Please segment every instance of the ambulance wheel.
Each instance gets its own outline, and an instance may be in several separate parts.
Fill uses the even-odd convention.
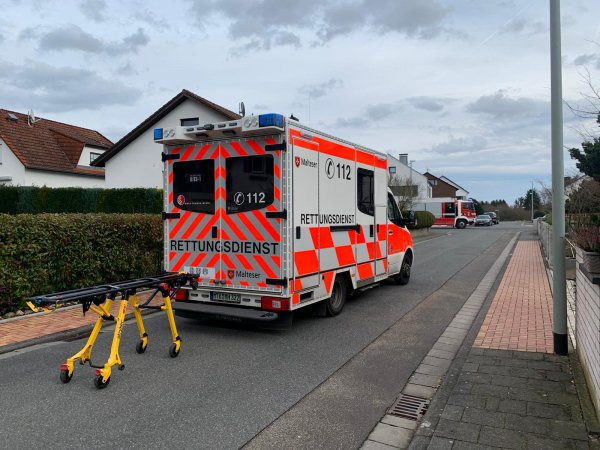
[[[102,389],[106,388],[110,381],[110,377],[109,376],[105,382],[103,380],[103,376],[101,375],[97,375],[94,380],[94,384],[97,389]]]
[[[332,290],[330,298],[325,301],[326,312],[327,316],[332,317],[338,315],[342,310],[345,304],[346,300],[346,293],[347,289],[346,284],[344,279],[340,277],[336,277]]]
[[[136,345],[136,352],[139,354],[141,354],[145,352],[146,351],[146,347],[141,339]]]
[[[175,343],[173,343],[170,348],[169,351],[169,356],[172,358],[174,358],[178,356],[180,349],[178,349]]]
[[[60,373],[60,381],[65,384],[71,381],[73,374],[74,373],[69,374],[68,370],[61,370]]]
[[[411,269],[411,262],[412,264],[411,258],[407,255],[405,255],[402,263],[400,272],[394,279],[395,283],[399,285],[407,285],[410,279]]]
[[[456,226],[458,229],[462,229],[466,228],[467,222],[463,220],[459,220],[456,225]]]

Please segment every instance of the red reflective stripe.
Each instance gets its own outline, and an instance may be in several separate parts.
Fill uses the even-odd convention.
[[[254,268],[249,262],[246,257],[240,254],[237,254],[235,255],[240,262],[246,271],[247,270],[253,270]]]
[[[300,302],[299,294],[293,294],[292,297],[292,304],[296,305],[297,304]]]
[[[239,220],[243,223],[247,230],[251,233],[254,238],[255,239],[259,241],[264,241],[265,240],[258,232],[253,225],[246,216],[245,213],[239,213],[238,216]]]
[[[173,191],[170,191],[168,197],[168,203],[170,206],[173,202]]]
[[[221,165],[219,165],[215,170],[215,181],[219,178],[221,177],[225,179],[226,177],[226,173],[225,168]]]
[[[266,153],[263,147],[262,147],[254,140],[250,140],[250,139],[246,141],[247,143],[252,149],[255,153],[260,154],[264,154]]]
[[[192,145],[188,147],[180,157],[179,159],[183,161],[187,160],[195,148],[195,145]]]
[[[243,241],[247,241],[248,239],[231,218],[226,215],[223,215],[222,219],[226,222],[226,224],[230,227],[237,238]]]
[[[168,184],[171,185],[173,181],[174,174],[173,170],[171,170],[169,171],[168,180]]]
[[[191,264],[191,266],[195,267],[199,266],[202,260],[206,257],[207,253],[199,253],[194,259]]]
[[[329,295],[331,292],[331,290],[333,282],[334,276],[334,272],[328,272],[322,274],[326,291]]]
[[[258,282],[257,281],[256,286],[264,288],[267,288],[267,284],[264,282]]]
[[[309,229],[311,234],[312,239],[314,248],[317,249],[317,248],[324,249],[333,247],[334,245],[331,233],[329,227],[314,227]]]
[[[280,189],[275,186],[274,187],[274,196],[277,201],[280,201],[280,195],[281,197],[280,190]]]
[[[276,278],[276,274],[272,270],[263,258],[262,256],[258,255],[253,255],[254,259],[256,260],[263,270],[267,275],[267,277],[272,278]]]
[[[302,280],[298,279],[294,279],[293,290],[293,291],[297,291],[295,292],[302,290],[303,286],[302,285]]]
[[[172,271],[175,272],[179,271],[183,265],[191,255],[191,252],[185,252],[177,262],[172,267]]]
[[[222,254],[222,261],[224,261],[228,268],[232,269],[235,268],[235,264],[233,262],[227,254]]]
[[[277,267],[280,267],[281,265],[281,260],[280,256],[274,255],[272,256],[271,257],[272,261],[275,263]]]
[[[190,225],[189,225],[184,233],[181,238],[183,239],[187,239],[196,229],[199,223],[205,216],[204,214],[197,214],[196,216]]]
[[[281,174],[280,167],[276,164],[274,164],[274,174],[277,179],[279,179],[281,178]]]
[[[196,237],[196,239],[200,240],[202,239],[211,231],[212,227],[218,219],[218,215],[216,214],[211,217],[211,218],[207,224],[202,228],[200,232]]]
[[[210,144],[205,144],[200,150],[194,159],[197,160],[203,159],[205,155],[208,151],[210,148]]]
[[[275,241],[279,241],[280,237],[279,232],[273,228],[273,227],[264,216],[264,215],[259,212],[255,209],[252,213],[258,220],[263,226],[273,239]]]
[[[366,245],[369,259],[373,260],[374,258],[374,249],[375,245],[374,242],[367,242]]]
[[[220,153],[220,147],[218,144],[215,148],[215,149],[209,157],[209,159],[215,159],[219,157]]]
[[[220,254],[216,253],[218,254],[213,255],[213,257],[207,262],[206,267],[214,267],[217,262],[218,262]]]
[[[225,146],[223,145],[221,145],[221,155],[223,158],[227,158],[231,156],[230,155],[225,148]]]
[[[179,231],[190,216],[192,214],[188,211],[184,211],[180,218],[179,219],[176,225],[170,230],[169,235],[170,238],[174,238]]]
[[[388,273],[387,272],[387,260],[383,259],[385,260],[382,261],[383,263],[384,272]]]
[[[218,234],[221,236],[218,236],[222,239],[230,241],[231,239],[231,238],[227,232],[222,228],[221,227]]]
[[[177,252],[175,252],[171,251],[170,253],[169,251],[169,261],[173,261],[172,260],[177,254]]]
[[[239,281],[239,285],[247,287],[250,286],[250,283],[245,281]]]
[[[215,192],[216,200],[223,198],[224,200],[226,197],[226,192],[224,188],[223,187],[219,187]]]
[[[248,153],[247,153],[241,145],[237,142],[230,142],[229,144],[234,151],[240,156],[247,156]]]

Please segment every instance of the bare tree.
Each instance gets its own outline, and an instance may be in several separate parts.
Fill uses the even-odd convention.
[[[412,205],[414,201],[418,196],[418,191],[417,186],[413,185],[409,177],[401,177],[395,174],[391,175],[388,175],[388,185],[397,200],[399,208],[403,211],[406,211],[412,209]]]

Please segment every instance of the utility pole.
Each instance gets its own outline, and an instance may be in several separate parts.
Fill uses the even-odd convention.
[[[531,190],[531,220],[533,223],[534,217],[534,202],[533,185],[533,181],[531,181],[532,185]]]
[[[551,72],[551,126],[552,146],[552,187],[553,197],[552,220],[553,250],[552,255],[553,277],[553,333],[554,353],[561,355],[568,355],[567,311],[566,304],[565,242],[565,215],[564,176],[562,93],[561,32],[560,13],[560,0],[550,0],[550,40]]]

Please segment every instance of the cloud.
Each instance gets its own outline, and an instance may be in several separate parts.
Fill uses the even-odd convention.
[[[600,69],[600,55],[598,54],[592,53],[594,54],[583,54],[577,57],[573,60],[573,64],[577,66],[578,65],[589,66],[587,65],[594,64],[595,62],[596,68]]]
[[[89,19],[95,22],[101,23],[106,21],[107,19],[105,15],[106,7],[106,2],[103,0],[84,0],[80,5],[80,9],[84,16]]]
[[[311,99],[315,99],[320,98],[324,96],[330,91],[339,87],[343,86],[342,80],[335,78],[334,78],[322,83],[310,85],[305,85],[298,89],[299,93],[306,96],[310,96]]]
[[[145,23],[149,25],[154,29],[158,28],[164,30],[169,28],[169,22],[165,19],[158,19],[155,14],[152,13],[147,10],[142,10],[136,9],[132,16],[133,19],[138,20]],[[158,17],[163,17],[162,15]]]
[[[500,30],[505,33],[511,33],[524,34],[530,36],[542,33],[547,33],[549,29],[547,25],[543,23],[538,21],[534,21],[524,18],[516,18],[505,24]]]
[[[365,30],[378,33],[396,33],[419,39],[432,39],[442,34],[461,35],[457,31],[444,27],[442,23],[452,10],[437,0],[378,0],[376,8],[369,0],[355,0],[351,2],[340,0],[213,0],[194,1],[189,0],[191,14],[195,17],[198,24],[204,29],[210,16],[218,16],[229,21],[229,35],[235,40],[244,40],[249,41],[235,50],[238,54],[244,50],[267,50],[275,46],[292,45],[297,47],[301,45],[300,35],[304,30],[317,37],[313,45],[323,45],[337,37]]]
[[[487,147],[487,143],[486,139],[480,136],[469,137],[455,138],[443,143],[437,144],[432,147],[430,151],[436,154],[446,155],[455,154],[468,153],[470,154],[480,152]]]
[[[393,118],[404,109],[400,102],[394,102],[390,103],[381,103],[369,105],[364,109],[364,113],[358,116],[350,118],[338,118],[334,124],[334,127],[343,128],[350,128],[359,127],[363,128],[374,127],[381,124],[384,120]]]
[[[505,95],[504,91],[500,90],[491,95],[479,97],[476,101],[469,104],[466,109],[467,112],[489,116],[495,119],[507,119],[519,116],[545,116],[549,114],[550,108],[549,102],[524,97],[514,98],[510,98]]]
[[[42,35],[39,39],[39,49],[45,51],[52,51],[73,50],[96,54],[104,53],[113,56],[129,53],[137,53],[139,49],[147,44],[150,40],[143,29],[139,28],[136,32],[131,35],[124,37],[121,43],[113,42],[106,42],[97,38],[83,30],[79,26],[70,24],[53,30]],[[30,29],[24,29],[20,36],[25,39],[38,37],[37,31]]]
[[[427,111],[434,112],[438,112],[444,109],[444,105],[441,100],[436,98],[430,97],[415,97],[407,99],[409,104],[418,109],[421,109]]]
[[[86,70],[69,67],[56,67],[36,61],[28,61],[23,65],[16,65],[11,63],[0,61],[0,92],[0,96],[5,102],[9,102],[23,108],[30,107],[46,112],[58,112],[87,109],[92,110],[100,107],[114,105],[129,105],[136,102],[140,98],[141,90],[127,86],[119,81],[108,80],[103,78],[93,71]]]
[[[138,72],[132,64],[131,62],[127,62],[126,64],[120,66],[115,69],[114,73],[118,75],[125,76],[137,75],[139,73]]]

